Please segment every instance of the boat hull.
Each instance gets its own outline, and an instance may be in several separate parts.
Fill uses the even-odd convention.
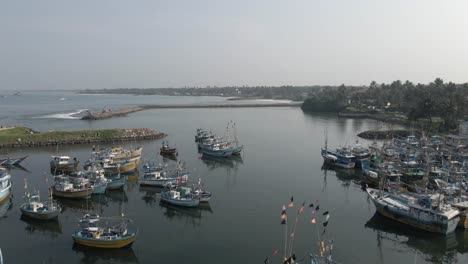
[[[121,174],[129,174],[135,172],[138,163],[136,161],[132,162],[126,163],[117,167],[108,168],[104,168],[106,174],[115,175],[120,173]]]
[[[143,186],[163,187],[168,183],[176,180],[146,180],[140,179],[139,182],[140,185]]]
[[[192,200],[183,200],[173,199],[166,197],[162,195],[161,198],[161,202],[163,202],[177,206],[186,207],[196,207],[199,205],[200,201],[201,200],[196,199]]]
[[[104,194],[107,188],[107,184],[102,184],[100,185],[94,186],[93,190],[93,194]]]
[[[242,149],[243,151],[243,146],[234,146],[232,149],[232,155],[241,155]]]
[[[122,188],[125,184],[126,180],[126,177],[122,177],[124,176],[121,177],[117,179],[114,179],[106,185],[108,190],[113,190]]]
[[[402,212],[399,212],[398,209],[393,209],[378,201],[379,200],[368,191],[369,195],[375,206],[378,213],[388,218],[423,230],[436,233],[444,234],[448,234],[454,231],[456,228],[460,218],[457,216],[450,219],[445,223],[426,223],[413,218],[409,216]]]
[[[33,212],[34,211],[25,210],[24,208],[20,208],[21,211],[24,216],[35,219],[42,220],[50,220],[58,218],[58,214],[59,215],[61,210],[56,210],[45,213]]]
[[[205,149],[200,150],[202,151],[203,155],[213,156],[216,157],[227,157],[232,155],[233,154],[232,150],[224,150],[216,151]]]
[[[10,193],[11,183],[9,183],[7,187],[0,191],[0,203],[7,199],[9,197]]]
[[[78,171],[79,163],[79,162],[67,164],[57,164],[52,161],[51,161],[50,165],[51,171],[54,174],[67,174],[72,173]]]
[[[466,212],[462,212],[459,214],[460,220],[458,223],[458,227],[466,229],[468,229],[468,212],[464,211]]]
[[[61,191],[57,190],[54,188],[52,188],[53,195],[58,197],[74,199],[82,199],[87,198],[91,196],[93,192],[93,188],[89,188],[84,190],[76,191]]]
[[[80,236],[78,231],[72,235],[74,242],[85,246],[99,248],[108,248],[106,249],[130,247],[132,244],[136,239],[137,238],[136,233],[133,233],[122,238],[110,240],[97,239],[93,238],[85,238]]]

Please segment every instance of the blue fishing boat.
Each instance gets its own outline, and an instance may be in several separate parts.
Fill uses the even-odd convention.
[[[127,178],[127,176],[123,175],[119,175],[115,177],[113,177],[107,178],[111,180],[108,184],[107,182],[107,189],[109,190],[113,190],[123,188],[124,184],[125,185]]]
[[[321,154],[323,158],[325,163],[334,166],[342,168],[349,169],[355,168],[355,157],[351,152],[349,149],[345,148],[336,149],[336,151],[332,151],[322,148],[321,150]]]

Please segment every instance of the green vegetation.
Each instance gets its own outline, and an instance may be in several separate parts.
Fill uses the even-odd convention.
[[[0,144],[7,144],[24,143],[22,144],[45,142],[67,141],[86,140],[100,140],[107,139],[118,138],[123,136],[124,130],[118,129],[94,130],[70,131],[52,131],[48,132],[40,133],[35,132],[28,128],[24,127],[16,127],[12,128],[0,130]]]
[[[121,94],[144,95],[160,95],[183,96],[210,96],[237,97],[243,99],[254,98],[277,99],[286,99],[296,101],[302,101],[306,98],[314,94],[321,89],[333,88],[333,86],[294,86],[287,85],[283,86],[261,86],[249,87],[245,86],[213,87],[208,86],[203,88],[196,87],[176,88],[126,88],[104,89],[90,90],[90,89],[79,91],[79,93],[88,94]]]
[[[342,86],[329,89],[323,89],[316,93],[310,98],[305,101],[302,108],[307,111],[329,111],[338,112],[342,111],[349,114],[349,116],[362,114],[363,117],[374,117],[381,120],[388,121],[415,122],[429,130],[448,131],[452,130],[456,128],[460,120],[463,120],[468,113],[467,103],[468,89],[468,84],[464,84],[444,83],[442,79],[438,78],[435,81],[428,84],[414,84],[408,81],[403,83],[400,81],[395,81],[390,84],[378,84],[374,81],[367,87],[348,87]],[[316,102],[328,102],[329,104],[319,104]]]

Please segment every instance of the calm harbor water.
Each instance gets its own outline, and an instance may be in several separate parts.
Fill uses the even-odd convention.
[[[329,147],[355,143],[357,133],[365,130],[383,128],[385,124],[371,120],[343,119],[330,115],[309,115],[296,108],[184,109],[147,110],[124,117],[90,122],[72,119],[66,114],[81,109],[101,109],[105,107],[122,107],[147,103],[192,103],[223,102],[224,98],[208,97],[195,98],[185,97],[76,95],[65,92],[34,93],[0,98],[1,125],[25,125],[37,130],[83,129],[147,127],[160,130],[169,134],[167,139],[177,146],[180,160],[185,161],[194,181],[200,176],[213,196],[210,206],[192,210],[164,206],[159,203],[158,190],[138,187],[137,174],[130,178],[123,191],[117,191],[85,201],[59,200],[64,209],[57,221],[43,223],[22,219],[19,207],[22,202],[24,178],[28,179],[29,188],[37,187],[46,196],[50,156],[56,154],[57,148],[44,148],[1,151],[0,157],[30,156],[23,162],[24,170],[12,169],[12,199],[0,205],[0,243],[6,263],[133,263],[263,263],[264,257],[269,256],[273,263],[280,263],[279,256],[271,256],[277,248],[282,253],[285,227],[280,225],[281,208],[294,195],[295,207],[287,210],[292,223],[297,207],[305,201],[320,205],[320,213],[328,209],[331,216],[323,238],[334,240],[334,258],[341,263],[468,263],[468,231],[459,230],[447,236],[443,236],[417,231],[379,216],[359,183],[359,171],[343,171],[323,170],[320,148],[324,143],[326,130]],[[98,250],[74,246],[71,235],[77,229],[77,219],[91,209],[103,216],[118,215],[122,211],[133,220],[139,231],[139,238],[130,249],[114,250]],[[210,128],[219,134],[223,134],[225,125],[230,119],[237,123],[239,140],[246,146],[241,158],[225,159],[201,159],[193,138],[196,128]],[[296,231],[295,251],[300,260],[310,252],[316,252],[317,234],[323,231],[319,224],[311,224],[312,211],[307,208],[300,216]],[[123,146],[144,146],[143,159],[163,161],[157,154],[161,141],[125,142]],[[89,157],[92,145],[61,146],[57,152],[76,157],[82,161]]]

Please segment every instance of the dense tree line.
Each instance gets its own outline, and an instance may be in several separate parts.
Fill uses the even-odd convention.
[[[86,90],[79,91],[79,93],[96,94],[122,94],[145,95],[155,95],[196,96],[220,96],[229,97],[252,98],[279,99],[286,99],[298,101],[301,101],[308,97],[312,96],[323,89],[332,89],[337,88],[332,86],[291,86],[257,86],[253,87],[243,86],[213,87],[208,87],[200,88],[196,87],[176,88],[122,88]]]
[[[422,119],[432,122],[433,118],[441,118],[443,128],[449,130],[457,127],[459,120],[464,119],[468,110],[467,106],[468,84],[455,84],[451,82],[445,84],[442,79],[438,78],[428,84],[414,84],[410,81],[402,82],[398,80],[388,84],[377,84],[374,80],[368,87],[357,89],[333,89],[329,91],[323,90],[305,101],[303,107],[304,110],[325,111],[330,111],[339,110],[348,107],[365,112],[373,112],[377,111],[404,113],[410,120],[416,121]],[[317,109],[321,104],[316,102],[327,102],[330,104],[323,104],[323,109]]]

